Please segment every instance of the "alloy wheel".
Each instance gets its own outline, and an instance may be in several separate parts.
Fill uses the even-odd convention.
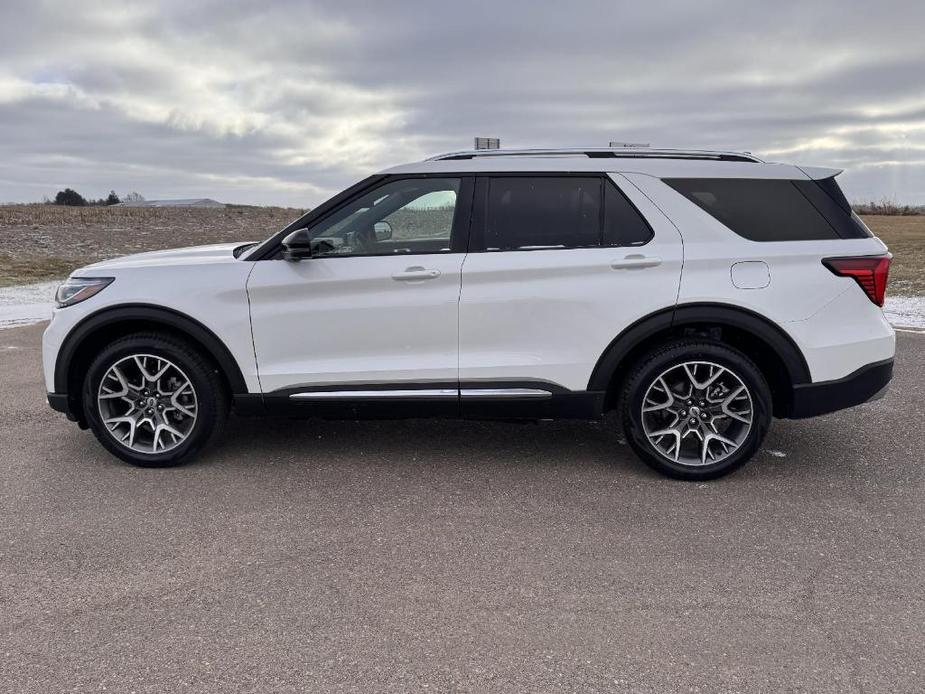
[[[745,442],[751,429],[754,415],[752,396],[742,379],[727,367],[709,361],[688,361],[673,366],[663,372],[651,383],[646,391],[641,410],[643,429],[650,444],[659,454],[672,462],[687,466],[703,466],[715,464],[729,457]]]
[[[198,407],[196,391],[190,379],[179,366],[164,357],[147,354],[134,354],[120,359],[107,370],[100,383],[97,398],[100,417],[107,430],[117,442],[136,453],[159,454],[176,448],[188,438],[196,422]]]

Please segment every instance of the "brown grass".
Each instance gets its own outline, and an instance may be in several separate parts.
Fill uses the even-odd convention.
[[[64,278],[74,269],[84,264],[80,260],[54,257],[18,257],[6,255],[0,255],[0,287],[18,284],[24,284]]]
[[[17,226],[66,227],[76,225],[108,227],[114,225],[136,226],[141,224],[178,223],[182,224],[187,220],[202,220],[209,224],[219,220],[257,220],[281,215],[288,219],[301,214],[306,210],[275,207],[257,207],[234,205],[223,208],[173,208],[108,206],[74,207],[34,203],[18,205],[0,205],[0,229]]]
[[[73,269],[102,259],[150,250],[225,242],[262,240],[301,215],[305,210],[267,207],[237,207],[206,209],[183,208],[73,207],[35,204],[27,205],[0,206],[0,286],[63,278]]]
[[[888,289],[888,295],[899,296],[925,296],[925,216],[866,216],[862,218],[873,232],[887,244],[894,257],[891,267]]]
[[[906,215],[925,215],[925,206],[917,206],[901,205],[889,199],[882,199],[879,201],[853,204],[852,208],[858,215],[867,216]]]
[[[149,250],[233,241],[254,241],[264,239],[302,214],[303,210],[281,208],[235,207],[223,209],[97,207],[89,208],[73,208],[48,205],[0,206],[0,286],[63,278],[74,268],[106,258]],[[894,255],[889,291],[893,295],[925,295],[925,216],[893,216],[871,215],[863,218],[873,232],[887,243]]]

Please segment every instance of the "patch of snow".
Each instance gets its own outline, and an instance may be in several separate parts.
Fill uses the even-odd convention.
[[[893,297],[887,296],[884,308],[884,313],[891,324],[898,327],[925,328],[925,297],[909,297],[899,296]]]
[[[53,304],[55,291],[62,281],[51,281],[41,283],[4,287],[0,287],[0,306],[9,305],[19,305],[33,303],[44,303]]]
[[[54,281],[32,284],[7,287],[0,287],[0,329],[26,325],[50,319],[54,305],[54,294],[60,282]]]
[[[780,458],[784,458],[788,455],[785,452],[777,450],[771,449],[764,449],[764,452],[774,457]]]

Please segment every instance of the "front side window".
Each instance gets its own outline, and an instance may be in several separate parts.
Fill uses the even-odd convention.
[[[460,178],[416,178],[391,181],[367,193],[336,211],[309,230],[313,257],[435,253],[450,252],[453,222],[460,185]]]
[[[643,217],[609,178],[597,176],[500,176],[489,178],[484,239],[484,249],[490,251],[581,248],[611,246],[630,246],[646,244],[652,237],[653,232]]]

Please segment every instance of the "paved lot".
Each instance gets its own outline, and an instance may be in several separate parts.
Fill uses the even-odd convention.
[[[223,443],[198,464],[174,470],[139,470],[108,457],[90,436],[47,409],[39,375],[40,326],[0,331],[0,691],[154,692],[390,691],[909,692],[925,690],[925,335],[900,335],[895,389],[880,403],[810,422],[776,422],[759,459],[731,478],[708,484],[678,483],[657,477],[636,461],[608,425],[569,423],[532,425],[438,422],[326,423],[234,420]]]

